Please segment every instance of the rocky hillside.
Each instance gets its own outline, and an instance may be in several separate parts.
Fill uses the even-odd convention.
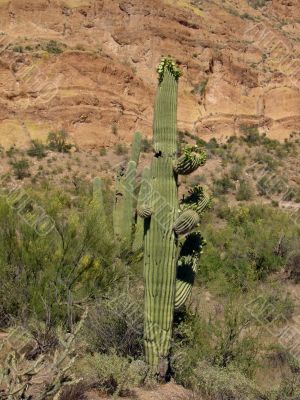
[[[300,82],[299,78],[300,30],[300,0],[216,0],[212,1],[188,0],[0,0],[0,142],[5,148],[15,144],[20,147],[28,145],[32,138],[46,139],[48,131],[65,128],[79,146],[109,146],[118,141],[127,141],[134,130],[140,129],[146,136],[150,136],[156,79],[154,69],[162,55],[171,55],[177,59],[183,71],[179,96],[179,127],[205,139],[213,137],[224,138],[240,132],[240,127],[247,125],[256,126],[272,138],[283,139],[300,130]]]

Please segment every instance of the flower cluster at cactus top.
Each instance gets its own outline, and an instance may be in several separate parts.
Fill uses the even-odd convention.
[[[180,70],[175,63],[172,58],[166,57],[162,57],[161,61],[158,66],[157,69],[157,70],[159,77],[159,83],[161,83],[163,79],[165,71],[168,69],[177,81],[182,74]]]

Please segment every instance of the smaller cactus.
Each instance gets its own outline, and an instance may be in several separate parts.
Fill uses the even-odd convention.
[[[195,171],[201,166],[205,164],[206,160],[206,154],[202,151],[199,150],[198,146],[189,146],[184,149],[183,154],[179,157],[174,166],[174,170],[177,174],[186,175],[191,173]]]
[[[118,182],[116,194],[116,202],[114,212],[114,224],[115,234],[116,238],[122,241],[126,247],[131,245],[132,238],[132,234],[134,211],[134,200],[135,198],[134,193],[135,189],[136,167],[136,161],[129,161],[127,169],[125,175],[120,175]]]
[[[178,217],[174,224],[173,228],[175,232],[177,235],[181,235],[185,234],[189,232],[195,227],[196,227],[200,220],[200,218],[198,214],[195,210],[191,209],[187,209]]]
[[[143,248],[144,238],[144,222],[145,218],[149,218],[152,213],[147,203],[149,201],[150,187],[150,167],[145,167],[143,171],[140,189],[138,197],[137,206],[137,217],[135,229],[135,233],[132,248],[134,252],[141,250]]]

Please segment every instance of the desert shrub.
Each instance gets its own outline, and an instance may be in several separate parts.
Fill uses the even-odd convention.
[[[241,176],[243,173],[243,166],[238,163],[235,163],[231,168],[229,174],[230,174],[230,178],[234,180],[235,181],[239,180]]]
[[[114,151],[116,155],[120,155],[119,156],[128,154],[128,149],[126,145],[121,143],[117,143],[114,148]]]
[[[28,160],[24,159],[22,159],[12,163],[13,172],[16,178],[20,180],[24,179],[26,177],[30,176],[29,168],[29,164]]]
[[[187,380],[188,387],[192,388],[195,393],[199,395],[206,396],[210,400],[256,400],[264,398],[254,383],[237,370],[228,368],[226,369],[210,365],[206,362],[199,362],[191,375]]]
[[[268,171],[275,171],[279,164],[278,161],[269,154],[263,151],[258,151],[255,156],[254,159],[254,161],[265,166]]]
[[[288,214],[268,206],[258,205],[251,205],[247,207],[229,207],[225,205],[216,210],[219,218],[211,220],[203,226],[203,234],[207,242],[200,264],[200,269],[198,275],[199,282],[213,285],[214,289],[226,293],[236,288],[249,289],[254,281],[258,279],[264,279],[272,272],[280,269],[284,265],[286,256],[278,255],[273,251],[283,233],[288,238],[298,237],[296,225],[292,226]]]
[[[294,313],[295,305],[290,295],[281,291],[279,285],[275,285],[277,286],[271,287],[266,286],[263,291],[257,290],[257,294],[255,299],[247,304],[247,309],[252,316],[254,316],[258,323],[263,325],[267,327],[268,325],[282,323],[287,323],[292,317]]]
[[[294,282],[299,283],[300,281],[300,251],[298,250],[293,250],[287,255],[287,259],[286,263],[285,268],[289,276],[289,278],[293,280]]]
[[[250,145],[256,145],[260,143],[261,142],[261,138],[259,133],[258,128],[256,125],[252,125],[242,124],[239,128],[242,134],[242,137],[241,137],[244,142]]]
[[[41,159],[45,157],[46,155],[46,150],[45,146],[41,141],[37,140],[32,140],[31,145],[31,147],[27,150],[27,154],[32,157],[36,157],[39,159]]]
[[[261,7],[265,6],[268,0],[248,0],[249,5],[256,9]]]
[[[117,136],[118,134],[118,126],[116,122],[114,122],[111,126],[111,128],[112,134]]]
[[[19,45],[17,45],[12,48],[13,52],[19,53],[23,53],[24,49],[23,50],[23,46]]]
[[[214,180],[213,192],[215,196],[216,195],[227,194],[230,190],[235,188],[235,184],[232,181],[230,177],[226,174],[222,177]]]
[[[101,157],[102,156],[104,156],[108,153],[107,152],[105,148],[101,148],[99,153]]]
[[[236,195],[236,199],[239,201],[244,201],[251,200],[253,197],[253,190],[251,184],[248,180],[242,179],[239,184],[239,186]]]
[[[90,386],[97,387],[108,394],[121,395],[126,395],[130,394],[130,389],[133,387],[138,385],[142,380],[146,371],[145,365],[143,362],[133,361],[132,359],[118,356],[114,351],[108,354],[94,353],[96,354],[86,356],[78,362],[76,370],[79,376],[84,378],[88,382]]]
[[[206,87],[208,83],[208,79],[206,79],[202,81],[197,85],[196,85],[192,92],[192,93],[197,94],[199,94],[203,96],[205,93]]]
[[[59,398],[59,400],[86,400],[88,399],[86,393],[85,395],[86,389],[86,385],[81,382],[78,383],[70,386],[71,385],[64,386],[64,387],[61,392]]]
[[[215,138],[211,138],[206,144],[206,148],[211,151],[214,151],[217,147],[218,149],[219,145],[216,139]]]
[[[300,398],[300,374],[293,374],[292,376],[288,376],[283,379],[283,380],[280,384],[279,388],[274,390],[268,394],[268,399],[273,400],[296,400]]]
[[[85,325],[84,334],[85,339],[90,346],[91,350],[103,353],[109,353],[112,349],[122,356],[141,356],[143,352],[143,344],[142,340],[143,334],[143,299],[141,294],[136,293],[130,294],[124,291],[119,291],[110,295],[108,299],[97,302],[91,310]]]
[[[55,151],[62,153],[68,153],[72,147],[73,146],[69,143],[68,142],[68,138],[69,138],[68,134],[65,130],[62,130],[54,132],[49,132],[47,140],[48,146],[50,150]]]
[[[88,204],[89,198],[82,196],[73,200],[69,195],[62,191],[50,187],[42,192],[15,193],[0,201],[0,233],[2,239],[0,245],[0,279],[3,284],[0,288],[0,312],[4,325],[14,318],[26,321],[32,314],[38,319],[45,320],[50,318],[51,324],[62,322],[70,326],[77,317],[79,308],[75,305],[84,299],[101,293],[105,293],[115,285],[124,275],[124,269],[122,265],[115,266],[114,249],[109,233],[103,235],[103,220],[96,210]],[[39,222],[43,219],[44,223]]]
[[[63,48],[62,44],[54,40],[50,40],[50,41],[46,43],[45,48],[46,51],[51,54],[59,54],[63,52]]]
[[[151,140],[146,139],[148,138],[143,138],[141,142],[141,151],[145,153],[148,153],[152,151],[152,144]]]
[[[248,330],[252,317],[245,308],[245,301],[240,297],[232,297],[225,305],[210,311],[204,307],[197,312],[199,316],[190,314],[175,330],[175,336],[174,355],[172,361],[176,381],[200,393],[209,395],[213,399],[217,398],[242,399],[242,394],[248,392],[242,390],[245,383],[249,386],[252,378],[259,364],[259,331],[250,334]],[[240,379],[231,381],[234,374]],[[211,374],[206,375],[210,370]],[[234,395],[238,397],[229,397]]]
[[[14,144],[13,146],[9,146],[11,147],[7,150],[6,149],[6,153],[7,157],[11,158],[20,152],[19,149],[18,150]]]
[[[240,15],[241,18],[246,19],[253,21],[256,21],[255,17],[254,17],[248,13],[244,13]]]

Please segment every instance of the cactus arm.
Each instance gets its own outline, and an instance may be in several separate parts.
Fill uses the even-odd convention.
[[[141,150],[141,144],[142,136],[140,132],[135,132],[133,139],[131,155],[131,161],[135,161],[136,165],[138,164]]]
[[[182,307],[190,296],[192,292],[192,289],[195,279],[199,262],[203,247],[207,244],[199,232],[194,232],[188,235],[187,235],[181,247],[178,262],[176,284],[175,309]]]
[[[150,218],[152,214],[153,211],[152,211],[151,207],[143,204],[137,208],[137,213],[140,218],[145,219]]]
[[[175,307],[176,310],[182,307],[186,302],[191,295],[194,283],[197,270],[197,263],[192,260],[187,265],[179,266],[178,269],[176,283]]]
[[[174,170],[177,174],[186,175],[191,173],[195,171],[201,166],[205,164],[206,160],[206,155],[203,151],[199,151],[198,147],[196,146],[191,146],[193,147],[188,146],[184,151],[180,158],[179,157],[174,165]]]
[[[136,165],[135,161],[129,161],[127,169],[125,175],[117,178],[116,187],[116,198],[114,210],[114,229],[115,239],[120,242],[127,248],[131,248],[132,234],[133,220],[134,216],[135,196]]]
[[[143,171],[140,189],[138,197],[137,208],[137,219],[135,228],[135,232],[133,244],[132,249],[135,252],[141,250],[143,246],[144,238],[144,222],[145,218],[149,218],[151,216],[152,212],[149,206],[147,205],[149,201],[150,189],[149,185],[150,173],[150,167],[145,167]]]
[[[190,210],[188,209],[183,212],[177,219],[174,224],[173,228],[175,232],[177,235],[184,234],[188,233],[189,232],[199,224],[200,218],[197,212],[191,209]]]

